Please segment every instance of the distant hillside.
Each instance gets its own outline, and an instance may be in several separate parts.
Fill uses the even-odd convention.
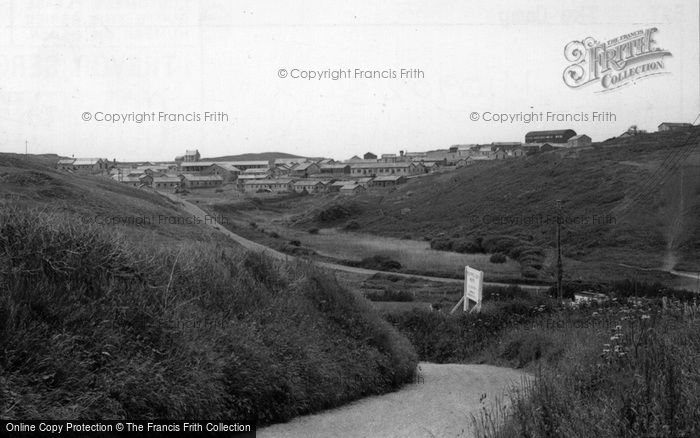
[[[363,231],[391,236],[433,240],[441,249],[453,247],[460,251],[502,252],[525,263],[528,276],[553,279],[556,218],[556,200],[562,200],[562,213],[565,219],[562,234],[564,253],[571,278],[609,277],[624,273],[643,272],[621,267],[620,263],[648,268],[700,270],[700,147],[698,143],[700,127],[689,131],[647,134],[580,151],[578,158],[562,158],[554,152],[518,159],[478,163],[465,169],[413,179],[391,192],[370,191],[367,195],[353,199],[357,213],[352,217]],[[301,224],[315,221],[317,211],[307,213]],[[341,198],[328,203],[348,202]]]
[[[264,152],[260,153],[248,153],[236,155],[225,156],[209,158],[202,158],[201,161],[259,161],[275,159],[280,158],[280,159],[289,158],[304,158],[300,156],[287,153],[279,152]]]

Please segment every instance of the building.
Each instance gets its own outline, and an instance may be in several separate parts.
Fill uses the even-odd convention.
[[[180,172],[185,173],[196,173],[204,171],[214,164],[214,162],[206,161],[184,161],[180,163],[180,169],[179,167]]]
[[[350,175],[350,165],[346,164],[321,164],[320,167],[320,174],[325,175]]]
[[[270,178],[272,175],[272,171],[268,168],[248,168],[250,169],[243,170],[241,174],[244,175],[260,175],[264,177],[265,178]]]
[[[351,175],[360,177],[390,175],[402,175],[407,176],[419,174],[424,172],[423,166],[415,163],[416,162],[405,162],[403,163],[355,163],[351,164]]]
[[[379,176],[375,178],[371,181],[371,187],[392,187],[406,182],[406,177],[399,175],[397,176]]]
[[[250,192],[254,193],[261,190],[273,192],[288,192],[293,190],[293,184],[294,180],[287,178],[281,178],[279,179],[268,179],[248,180],[243,183],[243,190],[246,192]]]
[[[290,175],[293,177],[302,178],[306,178],[312,175],[321,173],[319,165],[315,163],[301,163],[291,168]]]
[[[201,173],[204,175],[217,175],[222,177],[223,183],[228,183],[236,180],[241,173],[241,170],[232,164],[227,162],[216,162],[207,168]]]
[[[70,158],[66,159],[59,159],[57,163],[57,169],[62,170],[72,170],[74,169],[73,164],[76,160],[73,158]]]
[[[666,122],[662,122],[658,127],[658,131],[660,132],[674,130],[690,128],[694,126],[690,123],[682,123]]]
[[[293,182],[292,181],[293,190],[299,193],[303,192],[312,193],[317,193],[325,191],[326,185],[323,181],[317,180],[298,180]]]
[[[590,137],[585,134],[581,134],[583,135],[577,135],[573,137],[570,138],[567,142],[567,146],[571,147],[575,147],[586,146],[590,145],[592,141]]]
[[[360,185],[354,184],[350,184],[348,185],[342,186],[339,191],[342,194],[358,194],[366,191],[366,188]]]
[[[508,158],[517,158],[521,157],[525,155],[525,151],[524,149],[520,147],[516,147],[516,148],[511,149],[506,152]]]
[[[189,189],[208,188],[214,187],[221,186],[223,182],[223,177],[216,175],[204,175],[182,174],[180,176],[181,182],[181,186]]]
[[[253,168],[260,168],[269,169],[270,165],[269,161],[255,160],[250,160],[248,161],[229,161],[227,162],[236,167],[242,171]]]
[[[142,186],[143,184],[141,181],[138,177],[126,176],[120,176],[116,175],[111,178],[120,183],[125,184],[132,187],[138,188]]]
[[[493,158],[491,157],[480,155],[474,155],[472,156],[466,157],[464,158],[466,167],[467,166],[475,164],[473,163],[481,162],[485,162],[493,160]]]
[[[525,143],[566,143],[571,138],[577,135],[576,132],[570,129],[565,129],[563,130],[533,131],[527,133],[525,137]]]
[[[184,156],[183,157],[183,161],[186,162],[195,162],[199,161],[201,157],[199,152],[197,151],[199,150],[187,150]]]
[[[158,190],[167,191],[172,191],[176,190],[180,187],[181,183],[181,179],[179,177],[172,175],[162,176],[153,177],[151,185],[154,189]]]
[[[72,164],[73,170],[86,173],[93,172],[98,172],[104,170],[108,170],[109,166],[109,160],[102,159],[96,158],[79,158],[74,160]]]
[[[397,162],[397,155],[395,154],[382,154],[381,157],[380,161],[384,163],[393,163]]]
[[[540,150],[544,147],[548,147],[552,146],[550,144],[545,142],[546,143],[526,143],[522,145],[522,148],[527,156],[527,154],[532,154],[540,152]]]
[[[377,160],[377,155],[371,152],[368,152],[364,154],[363,159],[366,160]]]
[[[506,152],[502,149],[501,150],[500,148],[493,152],[493,158],[497,160],[501,160],[506,158],[507,156]]]
[[[336,181],[328,185],[328,191],[332,193],[335,192],[339,192],[340,190],[343,186],[356,184],[356,182],[354,181]]]

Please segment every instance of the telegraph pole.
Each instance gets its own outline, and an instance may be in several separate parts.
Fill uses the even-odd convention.
[[[562,259],[561,240],[561,200],[556,200],[557,216],[556,230],[557,250],[557,288],[558,298],[561,303],[563,299],[562,285],[563,271]]]

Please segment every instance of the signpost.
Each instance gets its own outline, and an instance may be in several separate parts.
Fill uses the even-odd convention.
[[[465,272],[464,295],[451,311],[450,313],[454,313],[461,303],[463,305],[463,311],[480,311],[483,297],[483,272],[467,266],[465,268]],[[470,309],[470,301],[475,302],[474,306]]]

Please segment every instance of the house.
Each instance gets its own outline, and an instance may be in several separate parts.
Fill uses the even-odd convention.
[[[455,167],[456,168],[461,168],[466,166],[467,165],[466,158],[468,157],[463,157],[465,158],[460,158],[456,160],[453,164]]]
[[[360,185],[354,184],[350,184],[348,185],[342,186],[339,191],[342,194],[358,194],[366,191],[366,188]]]
[[[242,175],[261,175],[265,178],[270,178],[272,174],[272,171],[268,168],[250,168],[242,171]]]
[[[116,175],[111,178],[120,183],[128,185],[132,187],[138,188],[144,185],[142,181],[138,177],[126,176],[122,176]]]
[[[293,179],[285,178],[278,179],[266,179],[248,180],[244,182],[243,186],[244,192],[257,192],[260,190],[268,190],[271,192],[288,192],[293,190]]]
[[[290,172],[290,176],[301,178],[305,178],[320,173],[320,168],[318,164],[308,162],[310,163],[301,163],[293,167]]]
[[[204,175],[217,175],[222,177],[224,183],[235,181],[241,173],[241,170],[232,164],[227,162],[216,162],[207,168],[201,173]]]
[[[584,134],[580,135],[577,135],[573,137],[570,138],[567,142],[567,146],[572,147],[587,146],[591,144],[591,139],[588,135]]]
[[[397,176],[379,176],[373,179],[371,183],[371,187],[390,187],[405,183],[406,181],[406,177],[399,175]]]
[[[577,136],[576,132],[570,129],[565,129],[563,130],[533,131],[527,133],[525,137],[525,143],[565,143],[572,137]]]
[[[184,156],[183,157],[183,161],[186,162],[195,162],[199,161],[201,157],[199,152],[197,151],[199,150],[187,150]]]
[[[526,155],[540,152],[542,148],[546,146],[550,148],[550,144],[546,142],[542,142],[544,143],[526,143],[522,145],[522,149],[524,150]]]
[[[520,147],[516,147],[516,148],[511,149],[506,152],[508,158],[517,158],[521,157],[525,155],[525,151],[524,149]]]
[[[679,123],[667,122],[662,122],[658,127],[658,131],[660,132],[673,130],[692,128],[694,126],[690,123]]]
[[[223,177],[216,175],[202,175],[184,174],[180,175],[181,182],[181,186],[189,189],[206,188],[221,186],[223,182]]]
[[[384,163],[393,163],[397,162],[397,158],[396,154],[382,154],[381,157],[380,161]]]
[[[368,152],[364,154],[363,158],[366,160],[377,160],[378,156],[371,152]]]
[[[251,160],[247,161],[227,161],[232,165],[243,171],[253,168],[265,169],[269,169],[270,165],[269,161],[257,160]]]
[[[321,164],[320,167],[320,174],[325,175],[329,174],[332,175],[350,175],[350,165],[346,164]]]
[[[497,149],[493,154],[493,158],[497,160],[501,160],[506,158],[506,152],[502,149]]]
[[[339,192],[341,187],[348,185],[352,185],[356,183],[353,181],[336,181],[328,185],[328,191],[332,193],[337,192]]]
[[[425,173],[429,173],[435,171],[438,167],[436,162],[421,162],[424,168]],[[466,161],[462,159],[462,161],[466,166]]]
[[[154,179],[154,175],[145,173],[135,177],[138,178],[141,183],[146,186],[152,186],[153,181]]]
[[[57,169],[62,170],[72,170],[74,169],[73,164],[76,160],[73,158],[70,158],[66,159],[59,159],[57,163]]]
[[[491,145],[486,145],[482,146],[478,146],[480,147],[476,151],[478,155],[487,157],[491,158],[494,154],[495,147]]]
[[[168,175],[166,176],[161,176],[153,177],[151,181],[152,181],[151,186],[156,190],[169,191],[173,191],[178,189],[181,185],[181,179],[174,175]]]
[[[107,170],[109,166],[109,161],[97,158],[78,158],[73,162],[72,166],[75,171],[84,172],[97,172],[103,170]]]
[[[183,173],[196,173],[204,171],[214,164],[214,162],[208,161],[199,161],[193,162],[185,161],[180,164],[179,171]]]
[[[299,193],[303,192],[312,193],[317,193],[325,191],[326,185],[323,181],[317,180],[297,180],[292,183],[293,190]]]
[[[418,165],[414,162],[406,162],[404,163],[355,163],[351,164],[351,175],[360,177],[390,175],[402,175],[407,176],[419,174],[424,172],[423,167]]]

